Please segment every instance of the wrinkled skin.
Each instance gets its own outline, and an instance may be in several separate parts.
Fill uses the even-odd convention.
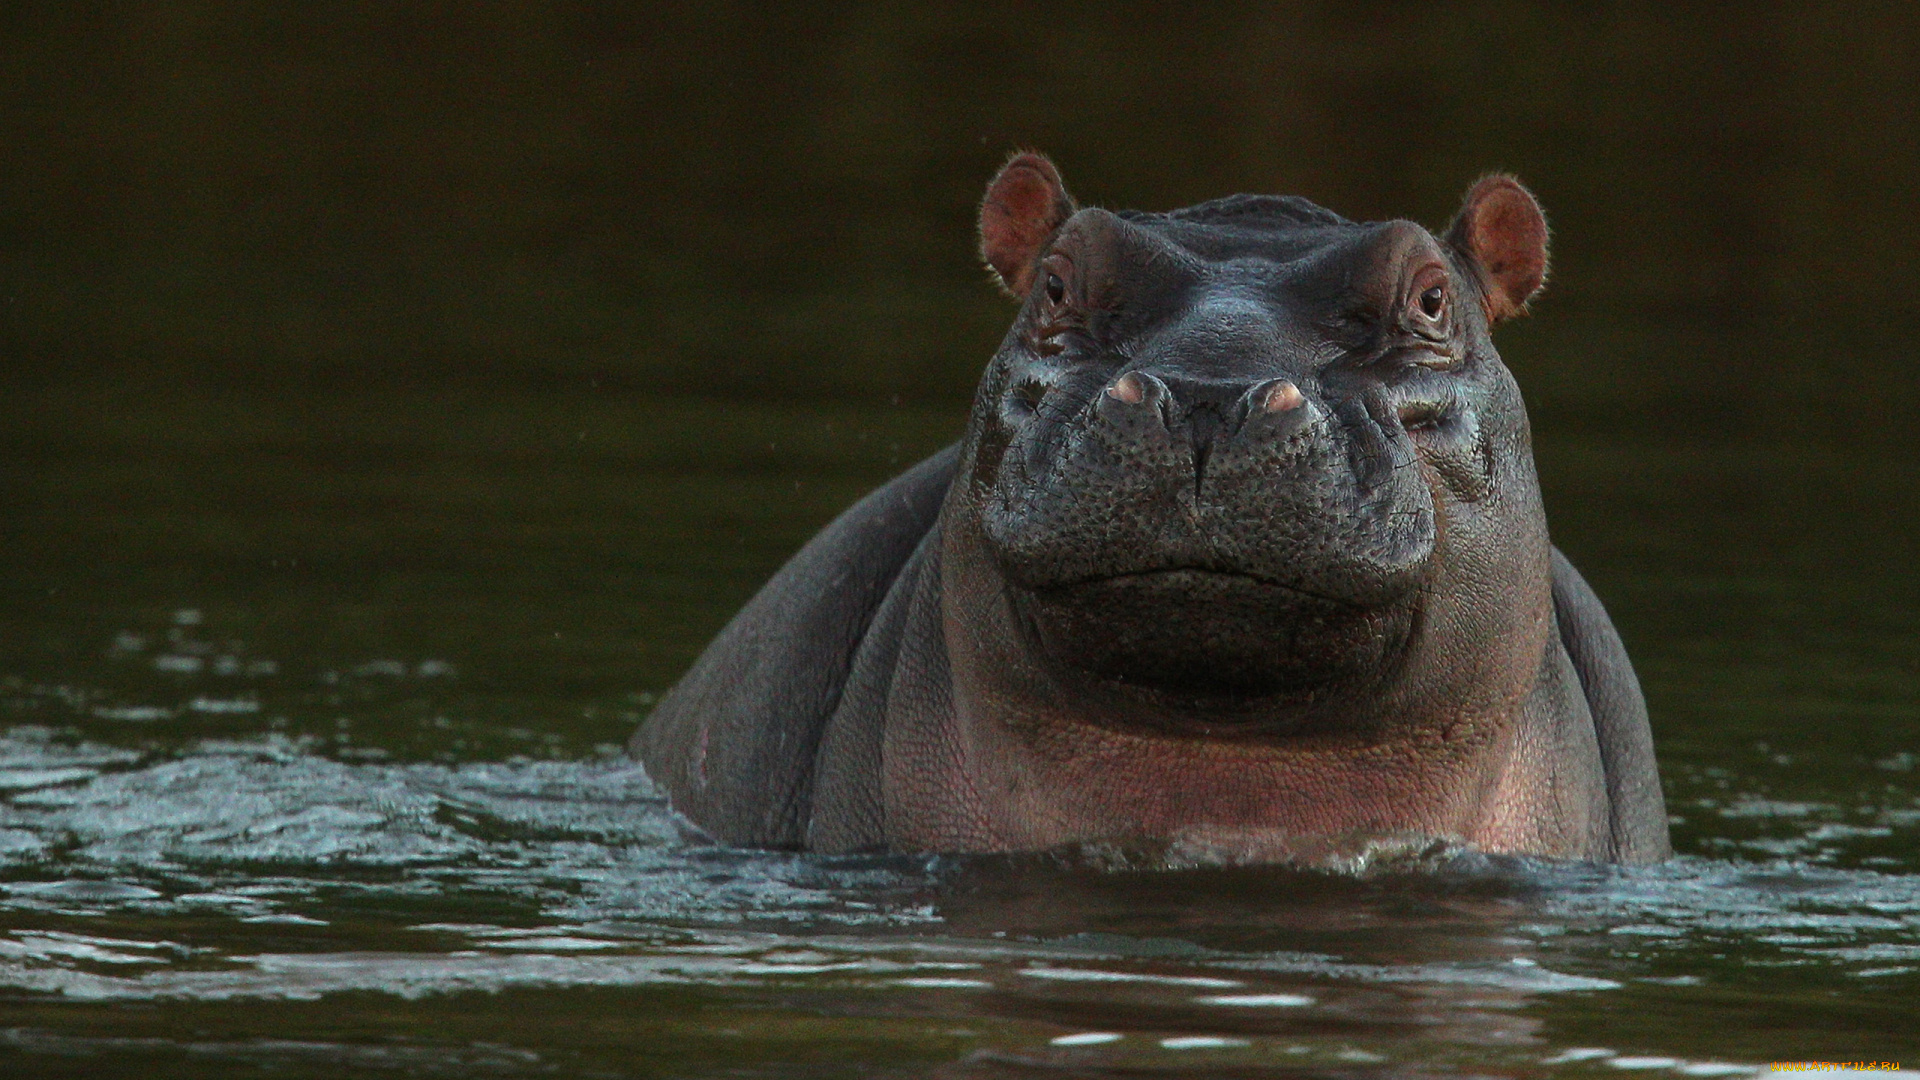
[[[895,480],[828,527],[733,621],[635,736],[635,750],[685,815],[729,843],[824,850],[1008,851],[1091,843],[1148,846],[1186,858],[1335,862],[1381,848],[1440,840],[1493,851],[1600,860],[1653,861],[1670,850],[1645,710],[1630,664],[1598,600],[1548,540],[1520,392],[1490,342],[1491,325],[1519,313],[1545,277],[1545,224],[1531,195],[1508,177],[1481,180],[1443,237],[1408,222],[1354,224],[1302,200],[1240,195],[1165,215],[1078,210],[1044,157],[1019,155],[994,180],[982,209],[982,254],[1023,307],[982,380],[964,442]]]

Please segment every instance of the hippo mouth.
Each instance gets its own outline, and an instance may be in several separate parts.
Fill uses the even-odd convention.
[[[1378,675],[1412,632],[1413,604],[1360,605],[1243,571],[1184,566],[1131,571],[1020,591],[1015,604],[1038,651],[1056,665],[1113,686],[1215,711],[1271,704],[1277,699],[1310,700],[1337,686]]]
[[[1221,589],[1242,588],[1256,590],[1270,590],[1341,607],[1358,608],[1362,605],[1249,570],[1199,565],[1170,565],[1161,567],[1105,573],[1054,586],[1046,591],[1056,592],[1105,585],[1121,588],[1132,587],[1149,590],[1164,589],[1192,589],[1199,584]]]

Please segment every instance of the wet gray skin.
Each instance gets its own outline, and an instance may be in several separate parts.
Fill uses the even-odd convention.
[[[633,747],[685,816],[728,843],[824,850],[1001,851],[1116,843],[1223,861],[1335,862],[1384,847],[1447,841],[1502,852],[1628,862],[1665,858],[1669,841],[1644,705],[1629,662],[1597,598],[1549,542],[1520,392],[1489,340],[1490,326],[1523,310],[1546,276],[1545,224],[1534,198],[1509,177],[1481,180],[1444,236],[1408,222],[1353,223],[1301,199],[1240,195],[1165,214],[1078,209],[1044,157],[1019,155],[994,179],[982,208],[982,254],[1023,307],[981,382],[966,437],[853,507],[798,554],[730,624],[636,735]]]

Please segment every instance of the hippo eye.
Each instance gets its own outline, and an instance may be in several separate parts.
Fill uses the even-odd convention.
[[[1049,273],[1046,280],[1046,293],[1050,302],[1057,305],[1061,302],[1064,296],[1064,282],[1057,274]]]
[[[1436,285],[1421,293],[1418,300],[1421,313],[1429,320],[1438,320],[1444,310],[1445,300],[1445,292],[1443,287]]]

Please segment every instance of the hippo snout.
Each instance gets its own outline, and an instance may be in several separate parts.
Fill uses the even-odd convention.
[[[1051,589],[1132,575],[1183,569],[1238,576],[1343,603],[1367,606],[1390,602],[1415,587],[1435,539],[1431,496],[1417,469],[1403,468],[1415,452],[1392,411],[1381,416],[1358,402],[1325,400],[1311,379],[1271,374],[1252,379],[1207,379],[1135,367],[1104,380],[1082,412],[1058,420],[1042,411],[1020,436],[1029,444],[1026,469],[1002,471],[983,521],[1007,578],[1032,589]]]
[[[1114,378],[1094,401],[1088,423],[1099,430],[1092,434],[1123,467],[1166,469],[1189,477],[1196,490],[1204,488],[1217,450],[1225,450],[1244,438],[1255,445],[1254,450],[1277,448],[1283,453],[1303,448],[1312,429],[1326,420],[1325,410],[1308,402],[1295,382],[1281,377],[1245,382],[1199,383],[1136,368]],[[1241,450],[1229,451],[1229,460]]]
[[[1005,471],[982,522],[1036,650],[1064,667],[1120,684],[1155,687],[1187,697],[1248,699],[1317,692],[1325,683],[1373,670],[1410,629],[1409,604],[1435,547],[1434,507],[1418,470],[1399,469],[1414,453],[1398,417],[1355,400],[1327,400],[1311,377],[1270,373],[1251,378],[1198,377],[1176,370],[1130,367],[1103,381],[1082,412],[1050,429],[1042,412],[1025,434],[1036,441],[1054,434],[1053,452],[1029,456],[1035,472]]]
[[[1183,456],[1191,468],[1196,489],[1205,487],[1214,452],[1244,438],[1262,446],[1299,447],[1307,441],[1301,437],[1326,419],[1325,411],[1309,402],[1295,382],[1285,378],[1207,382],[1160,375],[1144,370],[1128,370],[1111,381],[1094,404],[1092,422],[1105,427],[1110,441],[1121,444],[1130,439],[1155,450],[1174,468]]]

